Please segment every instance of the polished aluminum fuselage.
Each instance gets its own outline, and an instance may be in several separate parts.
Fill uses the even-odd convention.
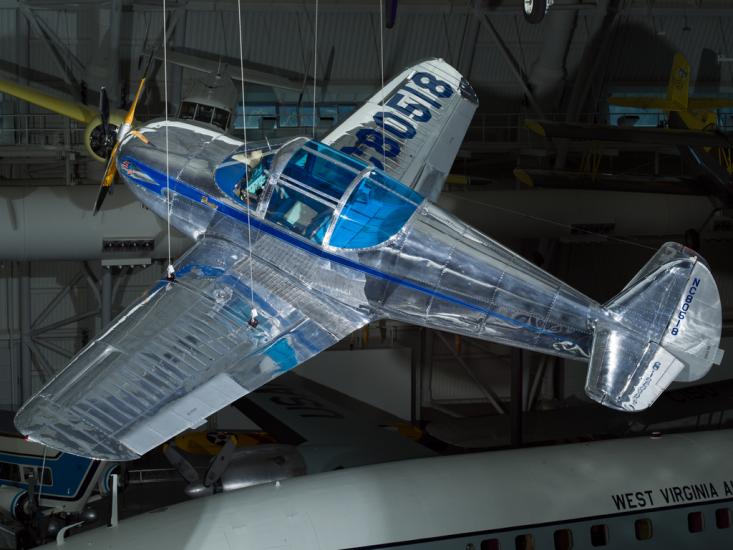
[[[151,123],[140,130],[151,143],[147,144],[132,136],[122,143],[118,164],[119,171],[142,202],[161,217],[167,218],[166,193],[170,193],[170,222],[174,227],[195,239],[205,235],[215,235],[246,248],[264,264],[299,281],[327,302],[339,304],[350,315],[363,315],[368,320],[388,318],[575,359],[589,358],[594,320],[599,315],[600,305],[431,203],[424,200],[400,231],[384,242],[370,248],[348,249],[319,245],[263,218],[268,192],[252,212],[222,191],[213,178],[218,164],[244,143],[206,126],[177,121]],[[166,127],[168,146],[168,178],[166,182]],[[269,177],[271,181],[280,177],[275,168]],[[253,280],[253,289],[257,294],[258,280]]]

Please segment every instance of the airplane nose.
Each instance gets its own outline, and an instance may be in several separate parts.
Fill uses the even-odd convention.
[[[148,171],[155,172],[161,175],[168,173],[173,177],[181,173],[191,157],[191,151],[197,150],[194,144],[190,148],[185,144],[193,142],[190,138],[186,139],[185,134],[189,133],[183,128],[172,125],[172,121],[167,122],[163,120],[150,122],[129,135],[121,142],[118,157],[118,166],[126,161],[133,161],[136,165],[144,167]]]
[[[239,142],[209,128],[179,120],[156,120],[148,123],[126,137],[120,145],[118,164],[130,159],[137,165],[163,176],[168,172],[171,178],[179,178],[194,186],[209,183],[216,167],[232,150],[239,146]]]

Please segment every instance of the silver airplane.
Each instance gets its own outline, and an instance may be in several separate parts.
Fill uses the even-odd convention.
[[[419,459],[347,469],[289,479],[173,505],[64,539],[64,532],[46,549],[76,550],[150,548],[161,550],[251,550],[255,549],[348,550],[478,550],[537,549],[574,550],[683,549],[729,550],[733,543],[732,517],[733,475],[729,459],[733,450],[733,433],[725,430],[499,451]]]
[[[68,366],[20,409],[14,422],[31,439],[74,454],[108,460],[131,460],[186,429],[200,425],[212,413],[294,367],[368,323],[387,318],[588,362],[586,394],[605,406],[630,411],[646,409],[673,380],[697,380],[720,360],[721,304],[716,284],[703,258],[674,242],[664,245],[618,296],[602,306],[431,203],[438,196],[478,102],[469,82],[442,60],[427,60],[404,71],[320,142],[302,136],[279,145],[243,143],[208,125],[185,120],[155,121],[131,130],[137,98],[118,134],[95,208],[99,207],[117,171],[143,204],[197,242],[148,293],[119,316],[106,331],[80,352]]]

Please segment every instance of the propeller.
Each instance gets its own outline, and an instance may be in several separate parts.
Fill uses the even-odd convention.
[[[141,81],[132,104],[126,115],[123,123],[116,133],[116,140],[110,152],[105,171],[94,206],[93,212],[94,216],[99,210],[113,182],[117,172],[116,165],[116,157],[120,143],[131,130],[136,108],[144,87],[145,77]],[[109,128],[108,120],[109,116],[109,102],[107,97],[106,90],[102,88],[100,96],[100,110],[103,132],[108,136]]]
[[[163,453],[170,463],[189,484],[186,491],[189,496],[199,496],[216,492],[214,487],[228,467],[236,449],[236,436],[229,436],[219,452],[210,462],[202,481],[197,470],[179,451],[173,442],[163,447]]]
[[[92,130],[89,137],[90,141],[89,145],[93,152],[101,158],[108,159],[114,146],[118,129],[117,125],[110,123],[110,111],[109,102],[106,89],[103,86],[100,90],[99,99],[100,124]]]

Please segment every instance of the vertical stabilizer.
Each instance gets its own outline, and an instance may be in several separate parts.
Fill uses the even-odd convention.
[[[672,68],[670,73],[667,91],[667,99],[669,103],[669,111],[688,111],[688,106],[690,71],[690,64],[682,53],[678,52],[674,56]]]
[[[642,96],[612,96],[608,98],[608,103],[613,105],[645,109],[659,109],[674,112],[688,112],[689,96],[690,64],[682,53],[678,52],[674,55],[672,67],[670,71],[666,97]]]
[[[666,243],[632,280],[621,293],[603,306],[604,315],[599,319],[596,326],[586,382],[586,392],[589,397],[611,408],[629,411],[642,410],[652,405],[659,395],[674,381],[692,381],[702,378],[714,364],[720,364],[723,353],[719,348],[722,323],[721,303],[717,287],[706,263],[694,252],[676,243]]]

